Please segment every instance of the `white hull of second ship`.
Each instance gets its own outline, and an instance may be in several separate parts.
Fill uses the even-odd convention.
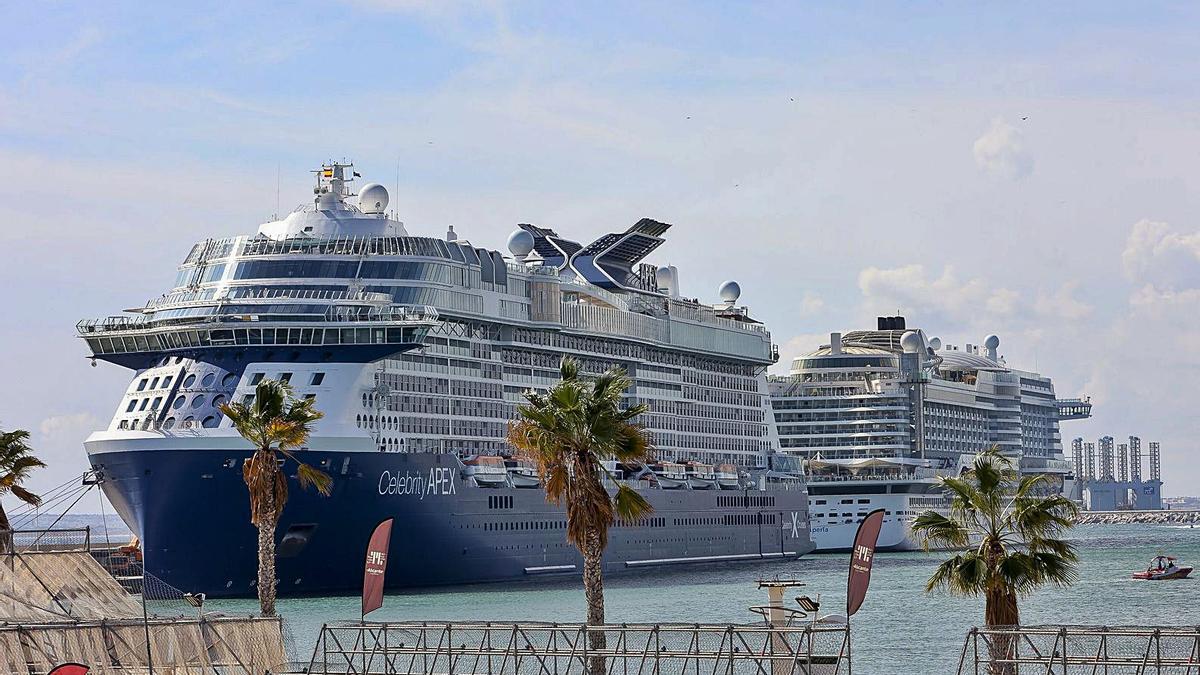
[[[903,551],[920,550],[921,546],[911,535],[910,524],[919,514],[927,510],[944,510],[938,507],[942,498],[931,495],[906,494],[865,494],[848,492],[840,494],[810,496],[809,507],[812,539],[816,547],[814,553],[850,551],[860,523],[869,512],[882,508],[886,511],[875,550],[881,551]]]

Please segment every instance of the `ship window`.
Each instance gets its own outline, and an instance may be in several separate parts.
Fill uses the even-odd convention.
[[[162,401],[162,397],[155,397],[151,406],[151,410],[158,410],[160,405]]]
[[[196,377],[194,374],[189,374],[185,379],[182,385],[185,388],[189,388],[195,383]]]
[[[233,386],[237,382],[238,378],[237,374],[231,373],[227,373],[223,378],[221,383],[223,387],[227,388]]]
[[[206,396],[202,394],[199,394],[192,399],[191,405],[194,409],[202,406],[206,400]]]
[[[252,404],[255,398],[255,394],[246,394],[243,398],[242,404],[247,405]]]
[[[137,389],[137,391],[144,391],[148,383],[148,379],[142,379],[139,383]]]
[[[165,388],[169,388],[173,378],[173,376],[169,376],[165,377],[162,383],[162,387]]]
[[[870,499],[859,499],[858,502],[860,504],[870,504]]]
[[[250,385],[257,385],[263,381],[265,374],[260,372],[261,373],[254,373],[251,377]]]
[[[304,400],[314,400],[316,396],[316,394],[309,393],[304,396]]]
[[[218,420],[217,416],[208,416],[203,419],[202,426],[205,428],[214,428],[218,426]]]
[[[163,423],[162,428],[168,430],[174,427],[176,420],[174,417],[168,417]]]
[[[293,373],[288,372],[280,373],[279,381],[285,383],[289,383]]]
[[[145,410],[150,400],[149,398],[145,398],[147,399],[142,399],[141,406],[137,409],[140,411]]]
[[[152,390],[158,388],[159,378],[155,377],[152,381],[149,387]]]
[[[212,402],[212,407],[218,409],[225,404],[227,399],[224,395],[218,395],[213,397]]]
[[[309,384],[312,386],[317,386],[322,384],[325,375],[326,374],[322,372],[312,373]]]
[[[202,387],[211,387],[215,380],[215,373],[209,373],[203,376],[202,383]]]
[[[135,408],[138,402],[138,399],[132,399],[126,409],[126,412],[132,412]]]
[[[173,409],[178,409],[182,407],[186,401],[186,397],[180,394],[175,400],[172,405]]]

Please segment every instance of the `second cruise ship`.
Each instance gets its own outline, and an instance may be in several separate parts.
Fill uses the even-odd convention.
[[[285,380],[326,414],[299,455],[334,478],[333,495],[327,499],[295,485],[277,528],[280,594],[347,593],[359,587],[365,538],[381,518],[396,517],[386,582],[388,588],[522,579],[539,575],[580,573],[582,560],[565,538],[563,510],[547,504],[536,475],[508,446],[505,433],[524,391],[552,387],[562,358],[571,354],[588,374],[621,364],[634,379],[627,401],[650,406],[640,421],[651,432],[657,463],[611,468],[615,476],[642,491],[655,509],[647,521],[614,527],[604,561],[608,572],[650,565],[789,558],[810,552],[808,494],[796,458],[778,453],[765,370],[778,358],[768,330],[737,303],[741,289],[731,281],[721,288],[722,301],[711,305],[681,296],[678,269],[641,262],[662,243],[669,224],[647,219],[583,245],[537,225],[520,225],[508,238],[508,255],[471,244],[451,230],[444,237],[416,236],[388,212],[388,190],[375,183],[353,192],[351,165],[334,163],[320,167],[312,201],[250,235],[200,240],[185,257],[171,290],[125,315],[79,322],[78,330],[94,357],[133,371],[108,425],[87,438],[86,450],[108,498],[141,540],[148,572],[185,591],[231,596],[255,594],[256,542],[240,467],[251,450],[218,409],[228,400],[248,401],[263,377]]]
[[[915,549],[907,524],[924,510],[946,508],[937,478],[961,474],[980,450],[996,445],[1016,462],[1021,472],[1047,474],[1053,491],[1062,492],[1073,478],[1060,441],[1059,420],[1087,417],[1091,406],[1082,400],[1058,400],[1050,377],[1010,367],[998,353],[999,337],[989,335],[981,346],[968,344],[962,350],[918,329],[908,329],[904,317],[879,317],[876,329],[831,334],[829,343],[793,361],[789,375],[771,378],[772,403],[783,450],[802,459],[809,484],[812,536],[818,551],[841,551],[850,549],[859,520],[874,508],[886,509],[878,546],[881,551]]]

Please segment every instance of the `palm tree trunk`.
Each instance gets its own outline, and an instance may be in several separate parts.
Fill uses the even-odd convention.
[[[10,522],[4,509],[2,503],[0,503],[0,553],[7,553],[9,549],[9,544],[13,537],[12,533],[10,532],[11,528]]]
[[[994,584],[986,590],[985,601],[985,625],[989,628],[1014,627],[1020,624],[1016,593],[1012,589],[999,584]],[[998,663],[997,661],[1014,659],[1016,655],[1017,640],[1013,635],[992,634],[989,640],[990,666],[989,671],[990,675],[1013,675],[1018,671],[1015,663]]]
[[[265,509],[265,517],[257,524],[258,532],[258,574],[257,589],[262,615],[267,616],[274,616],[276,612],[275,533],[275,512],[274,495],[272,491],[263,497],[269,508]]]
[[[586,621],[589,626],[599,626],[605,623],[602,569],[601,565],[603,550],[598,531],[589,531],[586,537],[582,553],[584,566],[583,575],[585,594],[587,605],[587,617]],[[606,675],[606,664],[603,656],[592,656],[589,660],[589,675]],[[589,631],[590,650],[602,650],[607,646],[604,631]]]

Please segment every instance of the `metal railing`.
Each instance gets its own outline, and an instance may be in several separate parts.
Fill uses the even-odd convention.
[[[1027,674],[1060,675],[1200,675],[1200,627],[1074,626],[1030,626],[1020,627],[975,628],[968,633],[961,655],[957,674],[962,675],[1016,675]]]
[[[590,675],[600,659],[608,675],[687,675],[691,674],[836,675],[848,672],[847,644],[850,636],[847,625],[817,623],[774,628],[765,625],[631,624],[596,626],[542,623],[367,623],[327,624],[323,627],[306,673],[370,675],[408,675],[444,673],[502,675]],[[602,634],[604,647],[594,647],[597,634]]]
[[[0,529],[0,551],[7,552],[91,550],[91,527],[87,526],[82,528],[32,529],[16,529],[8,530]]]

